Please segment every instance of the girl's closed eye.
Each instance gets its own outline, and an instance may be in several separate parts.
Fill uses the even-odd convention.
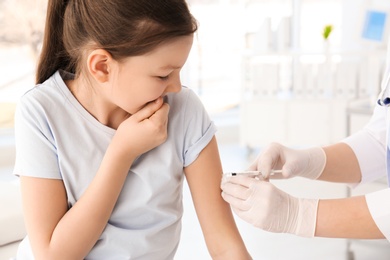
[[[167,76],[158,76],[159,79],[163,80],[167,80],[169,77],[169,75],[165,75]]]

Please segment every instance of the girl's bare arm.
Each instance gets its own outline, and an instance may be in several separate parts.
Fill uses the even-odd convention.
[[[188,166],[185,170],[186,177],[188,182],[197,214],[206,242],[209,252],[213,259],[234,260],[240,259],[241,260],[252,259],[247,251],[236,225],[229,205],[222,199],[221,194],[220,185],[222,174],[222,168],[215,136],[201,153],[194,163]]]

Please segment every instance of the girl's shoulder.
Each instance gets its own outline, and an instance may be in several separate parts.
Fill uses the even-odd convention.
[[[63,97],[63,91],[62,89],[65,85],[65,89],[66,87],[64,81],[63,81],[59,72],[57,72],[54,74],[48,79],[44,82],[40,84],[38,84],[28,90],[21,96],[20,101],[22,103],[29,102],[38,101],[50,102],[52,100],[58,99],[59,97]]]
[[[198,95],[191,89],[185,86],[182,86],[182,88],[180,92],[176,93],[171,93],[167,94],[166,98],[166,102],[170,105],[171,109],[178,109],[182,110],[185,108],[190,107],[192,110],[201,109],[203,108],[203,105]]]
[[[53,118],[57,117],[61,114],[66,110],[68,106],[67,97],[64,92],[67,88],[61,77],[58,72],[51,77],[47,80],[41,84],[39,84],[28,90],[20,97],[17,107],[18,116],[23,118],[26,120],[30,120],[43,121],[50,117]]]

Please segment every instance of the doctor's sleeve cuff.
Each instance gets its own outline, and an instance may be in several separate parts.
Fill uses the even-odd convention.
[[[365,195],[366,200],[368,208],[373,219],[379,229],[389,242],[390,240],[390,208],[389,204],[390,196],[390,189],[388,188],[383,190],[382,190]]]
[[[383,144],[372,134],[366,129],[363,129],[355,134],[348,137],[341,141],[352,147],[351,148],[355,154],[357,158],[360,168],[362,176],[361,183],[365,183],[373,181],[382,177],[386,175],[386,150]],[[350,187],[356,187],[359,183],[355,184],[351,184]]]

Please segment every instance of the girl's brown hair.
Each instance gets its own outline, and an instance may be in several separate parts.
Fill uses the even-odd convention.
[[[197,31],[197,25],[184,0],[64,0],[48,0],[48,6],[42,51],[38,63],[36,75],[36,83],[42,83],[58,70],[63,69],[78,75],[82,69],[80,65],[84,52],[90,48],[102,48],[109,52],[114,58],[118,60],[131,56],[142,55],[152,50],[158,45],[175,37],[190,35]]]

